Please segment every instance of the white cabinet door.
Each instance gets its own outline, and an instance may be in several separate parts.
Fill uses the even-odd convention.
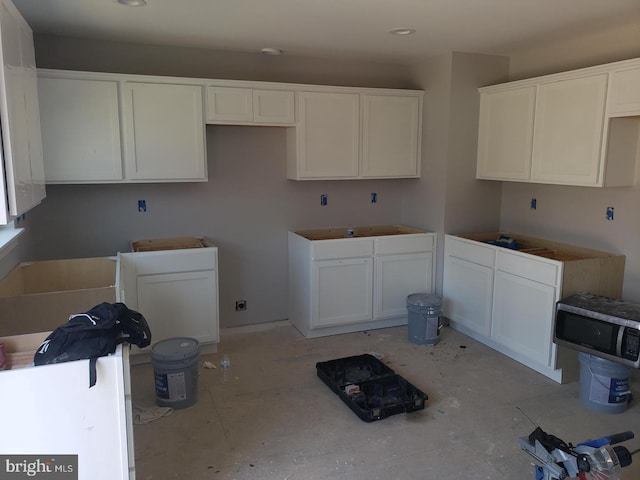
[[[507,180],[517,181],[529,179],[531,171],[531,162],[533,141],[536,86],[528,86],[501,91],[481,93],[478,144],[477,169],[477,178],[482,179]]]
[[[312,303],[311,308],[312,314],[311,329],[332,326],[343,325],[371,320],[372,313],[373,270],[371,257],[352,259],[314,261],[312,269]]]
[[[362,95],[362,176],[374,178],[405,177],[418,177],[419,173],[420,130],[421,126],[420,107],[421,98],[402,96],[370,95]]]
[[[41,138],[38,114],[38,100],[35,79],[35,61],[32,32],[18,11],[9,0],[1,0],[0,5],[0,24],[2,59],[0,99],[0,120],[2,124],[3,164],[3,177],[0,190],[7,189],[0,194],[0,224],[6,224],[14,217],[25,212],[40,202],[45,195],[44,186]]]
[[[491,334],[492,339],[519,354],[541,365],[550,366],[551,358],[551,350],[553,338],[552,327],[556,297],[556,291],[555,287],[537,282],[501,271],[496,271],[495,278],[495,289],[493,315],[493,326]]]
[[[386,318],[407,315],[406,300],[407,296],[413,293],[430,293],[433,289],[432,281],[433,269],[433,252],[425,252],[399,255],[388,255],[376,256],[375,263],[374,318]]]
[[[609,105],[609,114],[619,116],[640,115],[640,67],[613,72],[611,75],[611,83]]]
[[[608,74],[601,74],[556,81],[539,85],[534,128],[535,132],[533,148],[532,173],[531,178],[534,182],[576,185],[597,185],[600,175],[600,164]]]
[[[143,83],[126,82],[124,86],[124,123],[126,176],[131,179],[143,181],[206,181],[206,160],[204,134],[204,119],[202,93],[202,87],[189,85]]]
[[[358,94],[345,93],[299,92],[297,98],[298,120],[296,136],[297,145],[295,161],[288,164],[288,177],[296,179],[332,179],[357,178],[359,173],[360,112]]]
[[[118,180],[123,180],[120,132],[120,116],[118,98],[118,83],[114,81],[47,77],[41,75],[39,79],[39,92],[43,145],[45,156],[45,170],[47,183],[64,183]]]
[[[207,121],[232,121],[253,122],[253,98],[252,89],[248,88],[220,87],[207,87]]]
[[[295,96],[293,91],[261,90],[253,90],[253,110],[255,123],[264,124],[269,124],[292,125],[295,120]]]
[[[216,271],[203,271],[137,276],[137,289],[138,309],[145,317],[149,323],[152,333],[154,343],[163,339],[181,336],[194,338],[203,343],[218,342],[217,295],[217,286]]]
[[[491,333],[491,321],[493,302],[494,268],[481,265],[450,256],[445,256],[443,282],[444,312],[446,317],[466,328],[485,337],[489,337]]]

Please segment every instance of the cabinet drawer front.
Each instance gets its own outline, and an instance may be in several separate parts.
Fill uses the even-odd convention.
[[[374,250],[376,255],[397,254],[432,251],[434,243],[434,235],[403,235],[387,238],[379,238],[374,240]]]
[[[497,263],[497,269],[509,273],[535,281],[549,285],[555,286],[557,284],[558,264],[548,262],[522,255],[517,255],[505,252],[498,252]]]
[[[470,261],[482,265],[491,267],[495,266],[496,247],[486,246],[478,242],[470,242],[464,241],[451,237],[447,237],[445,245],[446,255]]]
[[[193,271],[199,271],[216,269],[217,249],[213,248],[208,248],[204,249],[197,249],[133,253],[125,255],[134,255],[137,275],[149,275],[167,273],[175,273]]]
[[[357,257],[364,257],[373,255],[373,240],[369,239],[358,239],[349,238],[345,239],[328,240],[313,242],[312,253],[312,258],[316,260],[327,259],[333,259]]]

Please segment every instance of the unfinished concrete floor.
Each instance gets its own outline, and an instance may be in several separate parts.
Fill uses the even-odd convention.
[[[631,451],[640,448],[640,407],[636,402],[620,415],[591,412],[583,407],[578,398],[579,382],[560,385],[452,329],[443,327],[440,342],[435,346],[420,346],[408,343],[406,326],[306,340],[287,322],[222,330],[218,354],[201,355],[200,364],[209,359],[218,369],[200,369],[198,403],[145,425],[134,425],[137,480],[190,479],[303,479],[382,479],[454,480],[459,479],[534,479],[531,458],[520,449],[517,438],[528,435],[535,428],[532,421],[546,431],[574,444],[590,438],[635,429],[638,438],[624,443]],[[384,362],[430,396],[424,411],[402,414],[371,423],[362,422],[316,375],[315,363],[369,352],[384,353]],[[142,407],[155,405],[153,368],[148,364],[132,367],[133,405]],[[634,456],[636,463],[622,471],[622,480],[640,479],[640,454]],[[226,377],[219,365],[223,352],[230,355],[232,366]],[[640,398],[640,392],[634,383],[635,398]]]

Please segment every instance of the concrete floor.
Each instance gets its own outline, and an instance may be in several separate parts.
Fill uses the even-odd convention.
[[[218,369],[200,369],[198,403],[145,425],[134,425],[137,480],[190,479],[302,479],[403,479],[437,480],[474,479],[534,479],[531,458],[520,449],[517,438],[528,435],[536,426],[573,444],[592,438],[635,428],[638,438],[623,443],[632,451],[640,447],[640,406],[637,401],[621,414],[594,413],[583,407],[578,397],[579,382],[560,385],[452,329],[443,327],[440,342],[435,346],[420,346],[408,343],[406,326],[306,340],[287,321],[272,324],[223,330],[218,354],[201,355],[200,364],[209,359]],[[384,353],[384,362],[430,396],[424,411],[402,414],[371,423],[362,422],[316,375],[315,363],[369,352]],[[132,367],[133,405],[142,407],[155,405],[153,368],[148,364]],[[622,480],[640,478],[640,455],[634,455],[636,463],[622,471]],[[226,375],[218,366],[223,353],[229,353],[233,368]],[[635,398],[640,398],[637,384],[633,384]]]

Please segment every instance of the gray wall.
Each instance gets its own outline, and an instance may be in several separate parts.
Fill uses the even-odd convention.
[[[640,167],[637,163],[635,187],[597,188],[525,184],[505,182],[502,187],[502,200],[500,225],[502,230],[519,232],[604,250],[626,255],[625,275],[623,289],[623,298],[630,301],[640,302],[640,217],[638,213],[640,204]],[[640,57],[640,22],[636,19],[621,27],[599,30],[588,34],[555,41],[516,53],[510,57],[510,79],[518,79],[533,75],[545,74],[636,57]],[[615,210],[614,221],[606,221],[606,206],[613,206]],[[529,210],[531,197],[537,198],[537,210]]]
[[[444,233],[454,233],[498,230],[500,218],[500,183],[476,181],[475,174],[479,105],[478,87],[507,80],[508,57],[471,54],[454,52],[429,59],[421,64],[413,66],[411,72],[414,82],[426,91],[424,108],[423,131],[423,159],[421,180],[410,185],[406,193],[403,208],[403,223],[421,225],[430,230],[438,232],[438,253],[436,261],[436,292],[441,293],[442,285]]]
[[[413,179],[385,181],[330,181],[298,182],[286,180],[285,129],[272,127],[207,126],[209,183],[110,185],[48,185],[46,200],[28,214],[22,225],[27,227],[22,247],[24,260],[101,256],[129,250],[130,241],[138,239],[190,235],[208,235],[219,247],[219,276],[221,325],[227,326],[287,319],[287,230],[300,228],[401,223],[404,191],[418,181]],[[36,40],[37,63],[40,67],[94,70],[218,78],[233,78],[391,87],[406,87],[411,84],[403,66],[286,58],[273,65],[259,55],[234,56],[198,50],[123,45],[39,36]],[[249,308],[244,312],[234,312],[235,299],[247,299]],[[148,212],[139,214],[136,203],[140,199],[146,199]],[[328,194],[328,206],[320,207],[321,193]],[[378,203],[370,204],[370,192],[378,192]]]

